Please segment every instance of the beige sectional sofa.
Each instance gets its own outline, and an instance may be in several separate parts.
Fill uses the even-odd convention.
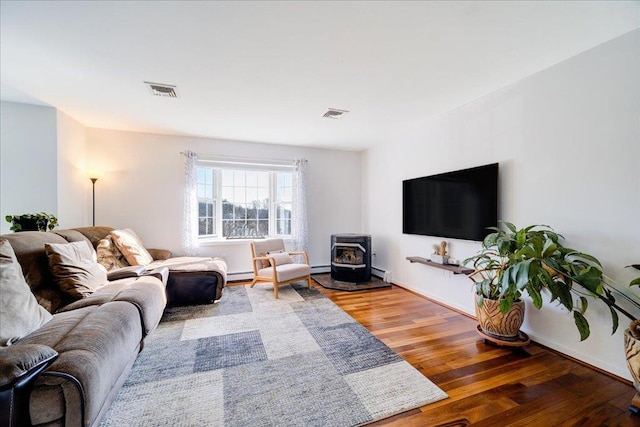
[[[124,256],[113,243],[112,236],[120,231],[128,231],[133,234],[134,239],[141,245],[143,244],[131,229],[119,230],[106,226],[95,226],[78,228],[68,230],[56,231],[70,241],[74,241],[78,232],[91,242],[98,252],[98,260],[104,264],[108,269],[127,266],[134,262],[138,264],[142,262],[144,267],[149,270],[165,267],[169,269],[169,275],[166,289],[168,305],[181,305],[210,303],[220,299],[227,280],[227,267],[225,261],[221,258],[186,256],[173,257],[171,252],[163,249],[157,249],[139,248],[150,255],[141,254],[134,250]]]
[[[169,270],[162,268],[145,275],[121,278],[94,289],[83,298],[75,300],[61,291],[52,275],[44,245],[64,245],[70,242],[89,242],[85,235],[75,230],[63,230],[58,232],[25,232],[0,235],[0,273],[2,281],[0,312],[0,332],[4,335],[13,326],[16,304],[29,305],[25,295],[20,296],[22,302],[6,301],[14,295],[10,282],[19,285],[18,271],[28,297],[38,302],[36,310],[40,310],[37,328],[24,336],[0,344],[0,381],[0,425],[93,426],[99,423],[124,382],[143,344],[143,339],[157,327],[166,304],[165,287]]]

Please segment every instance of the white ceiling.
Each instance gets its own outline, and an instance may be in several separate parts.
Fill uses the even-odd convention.
[[[3,0],[0,4],[0,93],[2,100],[52,105],[89,127],[208,137],[212,138],[360,150],[391,139],[399,130],[419,124],[640,26],[640,1],[470,2],[445,1],[441,2],[173,2],[165,1],[11,2]],[[178,85],[179,99],[153,97],[143,84],[143,80]],[[351,112],[337,121],[320,117],[329,106]]]

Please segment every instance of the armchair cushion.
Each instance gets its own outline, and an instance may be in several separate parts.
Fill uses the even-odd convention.
[[[39,305],[26,282],[20,265],[8,240],[0,240],[0,346],[7,346],[38,329],[52,319],[52,315]]]
[[[91,294],[103,286],[107,284],[107,271],[102,265],[98,263],[95,253],[89,242],[85,241],[76,242],[61,244],[45,244],[45,249],[52,275],[61,290],[70,296],[75,299],[83,298]]]
[[[299,278],[302,280],[306,278],[310,274],[311,270],[310,266],[306,264],[293,264],[289,264],[279,265],[276,267],[277,277],[278,282],[285,282],[294,279]],[[269,278],[273,276],[273,267],[269,267],[258,270],[258,276],[262,277]]]
[[[153,258],[149,252],[144,247],[140,239],[132,229],[124,229],[122,230],[113,230],[110,234],[116,247],[121,251],[127,261],[131,265],[141,265],[145,266],[153,262]]]

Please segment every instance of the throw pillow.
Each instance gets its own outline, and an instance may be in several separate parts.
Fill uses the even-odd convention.
[[[126,261],[123,254],[118,249],[115,245],[110,235],[105,238],[100,240],[99,241],[96,249],[97,253],[97,261],[106,268],[107,271],[128,267],[129,265]]]
[[[275,251],[277,252],[269,252],[268,256],[274,259],[276,266],[279,265],[289,264],[293,263],[293,260],[289,254],[290,253],[279,251]]]
[[[89,242],[83,241],[77,242],[62,244],[45,244],[45,251],[47,255],[51,272],[60,289],[67,294],[75,299],[83,298],[90,295],[107,283],[107,272],[105,268],[97,262],[97,257]]]
[[[274,254],[280,253],[284,253],[284,250],[276,250],[272,251],[265,251],[260,253],[259,256],[262,257],[267,257]],[[271,265],[271,261],[267,259],[261,261],[262,265],[262,268],[269,268]]]
[[[270,267],[270,261],[268,260],[260,260],[257,262],[261,263],[258,265],[261,265],[261,268],[266,268]],[[266,252],[262,252],[257,256],[262,257],[266,257],[268,254],[268,252],[264,251]]]
[[[122,253],[127,261],[131,265],[140,265],[145,266],[149,264],[153,261],[153,257],[150,254],[144,247],[139,237],[130,229],[125,229],[121,230],[113,230],[110,235],[115,245]]]
[[[0,346],[7,346],[28,335],[52,319],[52,315],[39,305],[26,282],[20,265],[8,240],[0,240]]]

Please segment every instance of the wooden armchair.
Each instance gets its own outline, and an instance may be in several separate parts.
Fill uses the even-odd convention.
[[[251,284],[251,288],[258,282],[268,282],[273,283],[274,295],[278,300],[278,288],[279,286],[302,280],[306,280],[309,289],[311,287],[310,268],[309,261],[307,253],[303,251],[297,252],[286,252],[283,239],[270,239],[262,241],[251,242],[252,259],[254,278]],[[303,256],[305,263],[296,263],[291,256]]]

